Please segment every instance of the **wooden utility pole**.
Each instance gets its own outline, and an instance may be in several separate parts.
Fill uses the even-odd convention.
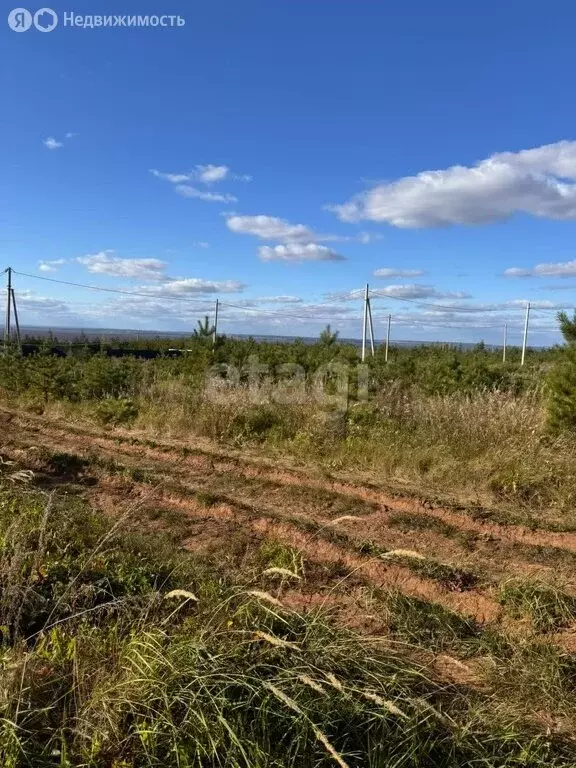
[[[528,332],[530,311],[530,302],[528,302],[526,307],[526,311],[524,328],[522,348],[521,361],[521,365],[523,366],[525,362],[525,358],[527,343]]]

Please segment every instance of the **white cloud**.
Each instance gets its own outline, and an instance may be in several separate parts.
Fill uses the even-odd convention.
[[[174,184],[183,184],[189,182],[198,182],[209,185],[221,182],[225,180],[247,182],[252,180],[251,175],[241,174],[234,174],[227,165],[205,164],[207,165],[197,165],[190,171],[175,173],[168,173],[159,171],[155,169],[150,169],[150,173],[159,178],[170,182]]]
[[[288,243],[274,246],[261,246],[258,250],[259,256],[262,261],[285,261],[290,262],[313,261],[332,261],[345,260],[345,257],[326,246],[313,243]]]
[[[153,169],[150,169],[150,173],[151,173],[156,177],[170,182],[176,184],[184,183],[190,180],[190,176],[188,174],[166,173]]]
[[[16,296],[18,308],[25,311],[41,314],[44,319],[46,313],[58,315],[69,315],[72,310],[65,302],[55,298],[40,296],[29,290],[16,291]]]
[[[58,141],[53,137],[47,137],[49,138],[45,139],[43,143],[48,149],[53,150],[63,147],[63,143]]]
[[[526,213],[538,217],[569,220],[576,217],[576,141],[563,141],[515,153],[509,152],[495,154],[471,167],[453,166],[444,170],[427,171],[377,186],[352,198],[344,204],[329,206],[341,220],[350,222],[366,219],[402,228],[436,227],[457,224],[480,224],[505,219],[516,213]]]
[[[379,238],[380,236],[364,232],[354,235],[318,234],[306,225],[300,224],[293,224],[281,218],[267,215],[259,215],[249,216],[232,213],[226,215],[226,224],[231,231],[237,234],[245,234],[257,237],[262,240],[279,241],[285,244],[303,243],[344,242],[356,241],[365,244]],[[271,249],[265,250],[260,248],[260,252],[269,253]],[[317,253],[326,252],[319,248]]]
[[[418,269],[380,268],[373,271],[373,276],[380,278],[389,278],[412,277],[418,277],[425,274],[424,270]]]
[[[305,240],[315,240],[315,235],[309,228],[301,224],[293,225],[282,219],[275,217],[263,215],[249,216],[232,215],[227,217],[226,224],[231,231],[237,234],[245,234],[252,235],[264,240],[280,240],[286,242],[295,242]]]
[[[68,139],[74,138],[77,134],[73,132],[68,132],[65,134],[65,138]]]
[[[175,188],[176,192],[184,197],[195,198],[211,202],[223,202],[230,203],[237,202],[237,198],[230,194],[219,194],[201,191],[196,188],[186,184],[178,184]]]
[[[408,299],[418,300],[419,299],[458,300],[470,298],[470,294],[463,292],[448,292],[440,291],[433,286],[429,285],[413,284],[393,284],[380,288],[370,290],[370,296],[374,297]],[[348,301],[361,299],[364,295],[364,288],[359,288],[349,291],[337,292],[328,294],[327,297],[332,300]]]
[[[532,272],[530,269],[513,267],[514,268],[509,268],[504,271],[503,275],[506,277],[528,277],[532,276]]]
[[[534,268],[524,268],[514,267],[505,270],[503,274],[507,277],[550,277],[550,276],[563,278],[576,277],[576,260],[566,262],[546,263],[537,264]]]
[[[202,249],[208,249],[210,246],[208,242],[204,241],[195,241],[192,243],[192,247]]]
[[[114,256],[112,251],[101,251],[101,252],[80,257],[75,260],[85,267],[91,274],[101,274],[116,277],[158,280],[164,278],[166,263],[157,259],[148,258],[142,259],[127,259]]]
[[[369,244],[376,241],[381,240],[383,236],[379,233],[361,232],[358,236],[358,241],[362,244]]]
[[[66,263],[66,259],[61,258],[54,260],[39,260],[37,267],[38,271],[46,273],[56,272],[58,267]]]
[[[460,292],[441,291],[430,285],[410,284],[401,284],[397,285],[391,285],[371,291],[371,295],[376,296],[415,299],[463,299],[470,298],[470,294],[466,292]]]
[[[254,299],[254,301],[262,303],[294,304],[298,303],[299,304],[303,302],[302,298],[296,296],[284,295],[279,296],[261,297]]]
[[[196,166],[197,179],[205,183],[212,183],[224,180],[228,175],[230,170],[228,166],[224,165],[219,166],[210,164],[208,165],[200,165]]]
[[[253,307],[265,304],[302,304],[303,302],[302,298],[288,295],[284,296],[280,295],[281,296],[269,296],[257,297],[249,299],[238,300],[238,305],[245,307]]]
[[[244,291],[246,285],[238,281],[231,280],[221,281],[211,281],[198,278],[176,278],[168,280],[160,285],[154,286],[144,286],[137,289],[152,296],[161,296],[165,297],[176,296],[183,296],[191,294],[234,293],[238,293]]]

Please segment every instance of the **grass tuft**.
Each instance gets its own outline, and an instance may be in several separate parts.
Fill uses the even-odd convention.
[[[548,632],[572,624],[576,618],[576,598],[556,585],[537,581],[524,581],[517,579],[510,579],[500,585],[498,596],[499,601],[514,618],[529,618],[534,629],[539,632]]]

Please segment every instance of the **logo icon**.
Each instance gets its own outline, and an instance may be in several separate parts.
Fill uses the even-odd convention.
[[[8,18],[8,24],[13,31],[18,32],[25,32],[32,26],[32,14],[26,8],[17,8],[10,11]]]
[[[34,24],[37,29],[42,32],[51,32],[58,25],[58,17],[55,11],[49,8],[42,8],[34,14]]]

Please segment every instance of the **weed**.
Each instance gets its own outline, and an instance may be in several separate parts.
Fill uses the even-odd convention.
[[[221,502],[221,498],[219,495],[206,490],[197,490],[195,493],[195,497],[199,504],[208,508],[212,507]]]
[[[523,581],[516,579],[510,579],[500,585],[498,596],[499,601],[509,612],[515,618],[529,617],[534,628],[537,632],[547,632],[572,623],[576,617],[576,598],[555,585],[536,581]]]
[[[388,524],[405,532],[422,531],[431,531],[447,537],[454,537],[460,534],[459,529],[439,519],[429,515],[414,513],[398,513],[390,516],[388,520]]]
[[[387,622],[392,632],[399,637],[439,650],[461,646],[462,642],[478,638],[482,631],[480,626],[474,621],[449,610],[438,604],[408,596],[398,591],[391,591],[380,596],[385,606]]]
[[[136,420],[139,410],[137,405],[133,399],[127,398],[108,398],[99,402],[95,410],[95,416],[97,421],[104,426],[109,426],[130,425]]]
[[[472,589],[479,583],[479,577],[476,573],[450,565],[442,563],[426,558],[417,558],[401,556],[394,556],[393,560],[401,564],[420,576],[426,578],[436,581],[449,591],[455,591],[460,592]]]

